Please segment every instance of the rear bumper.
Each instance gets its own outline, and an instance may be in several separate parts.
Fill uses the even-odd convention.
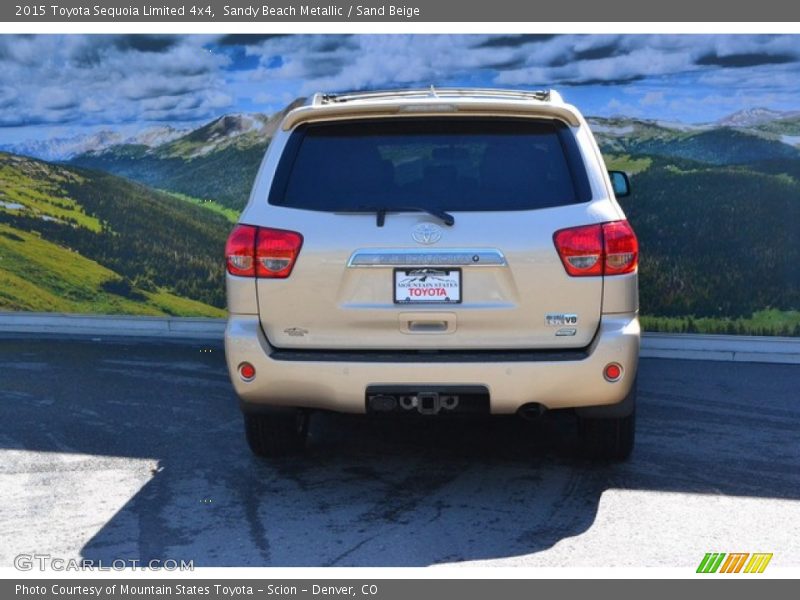
[[[232,382],[245,411],[271,406],[312,408],[352,413],[365,413],[365,388],[378,385],[428,384],[432,387],[451,385],[485,385],[490,391],[490,409],[493,414],[511,414],[527,403],[537,403],[552,409],[619,404],[626,396],[635,380],[638,363],[640,330],[637,314],[603,315],[601,326],[591,345],[582,351],[551,353],[473,353],[461,359],[455,355],[431,359],[427,358],[394,360],[386,353],[284,353],[269,346],[256,315],[230,315],[225,334],[226,358]],[[604,379],[603,369],[610,362],[619,363],[624,369],[622,379],[612,384]],[[238,372],[238,365],[246,361],[256,368],[256,376],[251,382],[243,381]]]

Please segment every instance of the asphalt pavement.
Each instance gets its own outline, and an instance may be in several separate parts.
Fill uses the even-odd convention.
[[[400,421],[328,414],[314,415],[307,454],[301,457],[269,461],[253,458],[245,444],[240,413],[228,379],[221,345],[185,342],[0,338],[0,566],[11,566],[19,553],[47,553],[59,558],[193,560],[196,566],[425,566],[438,564],[524,566],[657,566],[694,568],[706,552],[773,552],[772,566],[800,566],[800,366],[643,359],[640,367],[637,445],[631,460],[622,464],[597,464],[579,457],[572,417],[555,413],[536,425],[512,418],[471,421]]]

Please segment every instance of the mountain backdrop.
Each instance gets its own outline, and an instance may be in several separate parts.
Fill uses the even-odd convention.
[[[151,187],[170,190],[194,197],[216,202],[239,211],[244,207],[254,178],[268,143],[286,112],[303,100],[299,100],[275,115],[251,114],[235,114],[223,116],[197,129],[159,145],[152,146],[128,143],[106,146],[77,155],[69,159],[71,164],[109,172],[138,181]]]
[[[210,315],[223,315],[222,248],[232,221],[245,204],[262,156],[285,111],[271,115],[238,113],[223,116],[192,130],[154,130],[126,138],[109,133],[91,138],[64,140],[46,146],[16,145],[0,156],[0,301],[1,309],[86,311]],[[619,117],[589,119],[609,166],[629,172],[635,193],[621,202],[639,237],[641,246],[641,306],[649,329],[800,335],[800,113],[749,108],[709,124],[693,125]]]

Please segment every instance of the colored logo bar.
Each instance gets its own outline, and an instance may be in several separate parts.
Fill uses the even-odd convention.
[[[770,553],[706,553],[697,568],[696,573],[763,573],[774,555]]]

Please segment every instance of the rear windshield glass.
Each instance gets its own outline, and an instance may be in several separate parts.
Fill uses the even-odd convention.
[[[528,210],[584,202],[591,199],[589,184],[575,140],[569,128],[559,122],[530,120],[396,119],[304,125],[294,132],[279,165],[269,199],[270,204],[304,209],[338,212],[425,206],[450,211]]]

